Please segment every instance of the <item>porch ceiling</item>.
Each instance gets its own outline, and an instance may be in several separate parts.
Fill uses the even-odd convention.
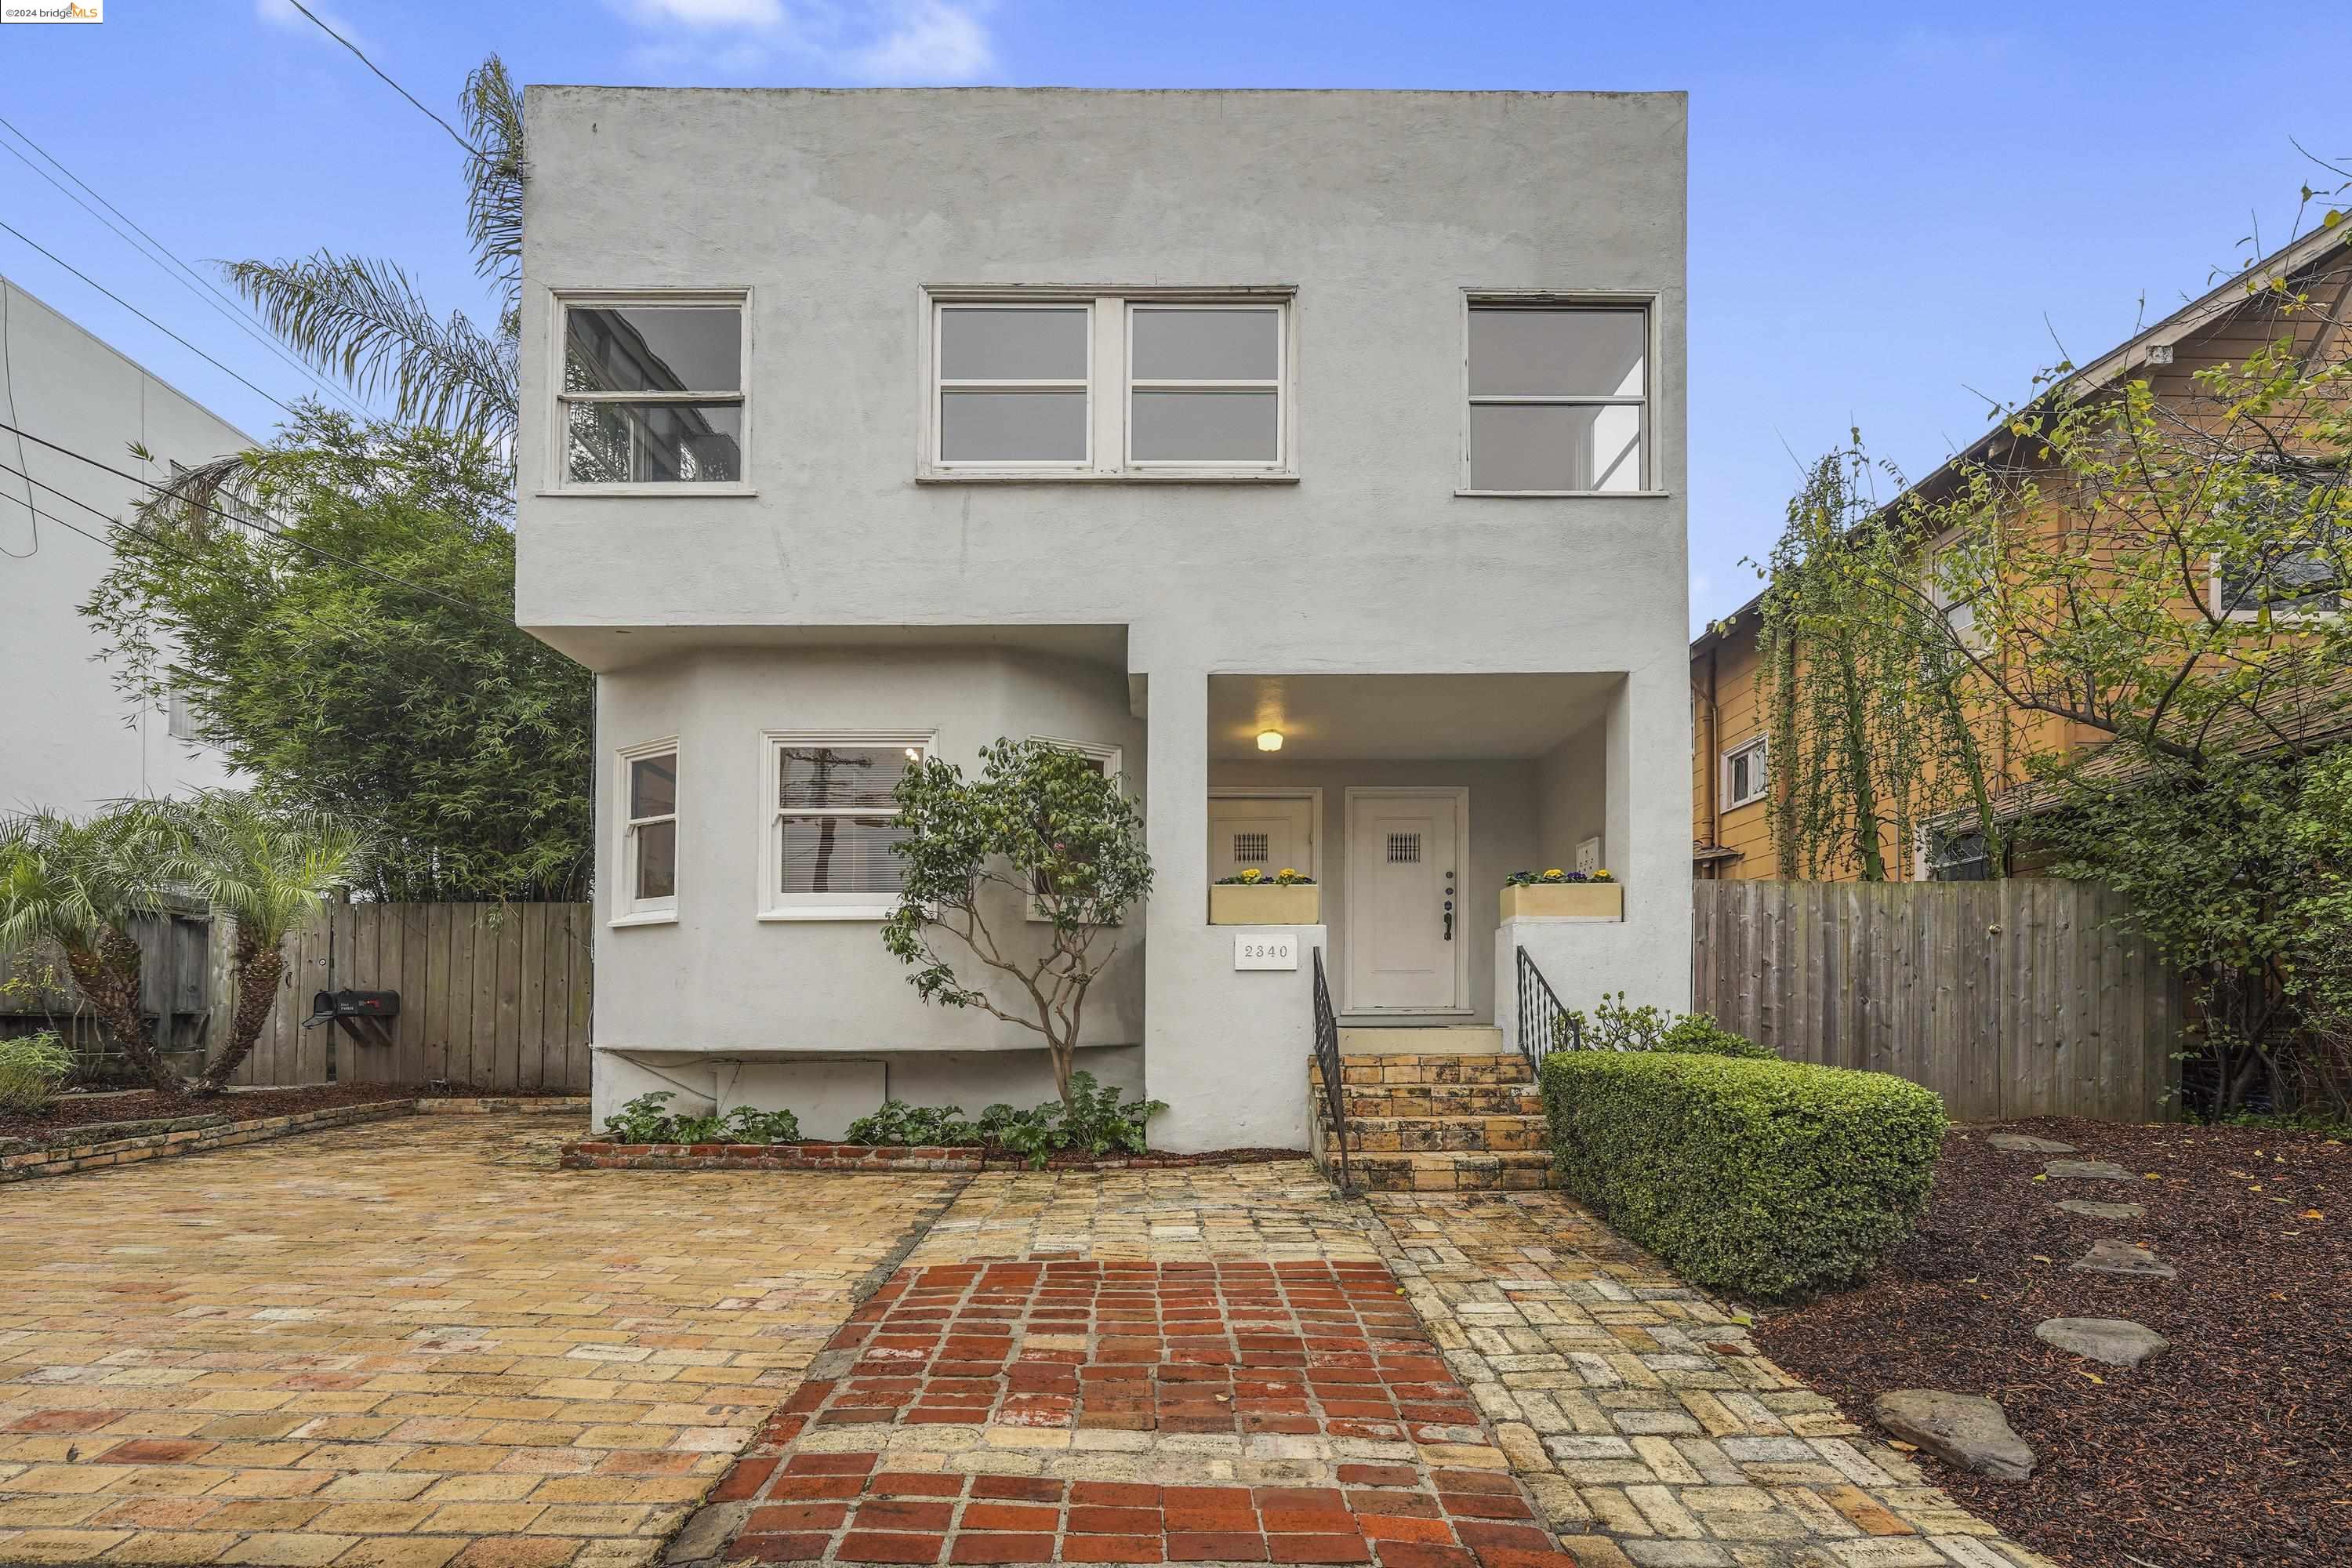
[[[1209,684],[1210,753],[1215,759],[1258,757],[1256,736],[1269,727],[1284,733],[1284,760],[1517,759],[1538,757],[1601,717],[1610,693],[1624,678],[1619,673],[1487,673],[1392,675],[1212,675]]]

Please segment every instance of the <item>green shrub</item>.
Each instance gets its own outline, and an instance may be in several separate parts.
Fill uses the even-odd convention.
[[[1140,1153],[1146,1151],[1145,1125],[1150,1116],[1167,1108],[1163,1101],[1149,1100],[1122,1103],[1121,1089],[1100,1087],[1088,1072],[1071,1074],[1071,1103],[1051,1100],[1024,1111],[1003,1102],[985,1107],[976,1123],[961,1121],[961,1107],[916,1108],[898,1100],[887,1100],[877,1111],[849,1125],[845,1142],[891,1146],[930,1146],[980,1143],[1024,1156],[1033,1167],[1043,1167],[1052,1154],[1075,1148],[1097,1158],[1112,1152]]]
[[[962,1145],[981,1142],[978,1129],[962,1119],[961,1106],[919,1107],[890,1098],[875,1112],[852,1121],[845,1131],[843,1142],[857,1144],[901,1147]]]
[[[675,1097],[674,1091],[658,1091],[634,1098],[605,1121],[602,1134],[610,1141],[627,1143],[721,1143],[762,1144],[797,1142],[801,1137],[795,1114],[787,1110],[765,1111],[742,1104],[724,1115],[683,1116],[667,1113],[667,1103]]]
[[[1617,1051],[1666,1051],[1733,1057],[1764,1060],[1779,1059],[1774,1052],[1719,1027],[1710,1015],[1701,1014],[1677,1015],[1651,1005],[1628,1008],[1622,991],[1612,996],[1604,993],[1591,1016],[1577,1009],[1566,1009],[1556,1026],[1555,1048],[1567,1048],[1579,1040],[1584,1048]]]
[[[1541,1066],[1542,1095],[1562,1187],[1700,1287],[1767,1301],[1808,1294],[1856,1280],[1909,1230],[1924,1208],[1947,1121],[1939,1096],[1891,1076],[1775,1060],[1747,1060],[1676,1052],[1584,1050],[1551,1053]]]
[[[47,1030],[0,1041],[0,1111],[35,1112],[46,1107],[57,1095],[75,1064],[73,1055],[54,1031]]]

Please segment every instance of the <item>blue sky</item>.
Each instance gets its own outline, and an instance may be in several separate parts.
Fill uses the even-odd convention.
[[[2048,16],[1929,5],[1585,4],[1087,4],[1053,0],[331,0],[319,9],[419,97],[448,115],[466,70],[493,50],[525,81],[823,86],[953,82],[1098,86],[1682,89],[1691,93],[1691,510],[1694,622],[1738,605],[1757,585],[1739,559],[1769,549],[1797,468],[1860,425],[1874,451],[1917,476],[1983,427],[1982,392],[2010,395],[2063,349],[2084,360],[2206,287],[2259,230],[2266,244],[2286,238],[2301,184],[2322,182],[2292,142],[2344,163],[2352,155],[2352,119],[2321,63],[2352,58],[2352,8],[2306,7],[2285,26],[2172,0],[2047,8]],[[483,310],[461,233],[461,157],[442,132],[280,0],[109,0],[101,25],[0,26],[0,111],[189,260],[302,253],[320,245],[400,260],[442,309]],[[302,381],[10,157],[0,156],[0,215],[277,396],[292,401]],[[267,432],[278,409],[2,233],[0,269],[250,431]]]

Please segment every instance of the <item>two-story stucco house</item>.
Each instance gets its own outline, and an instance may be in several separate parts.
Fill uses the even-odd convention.
[[[1317,954],[1352,1049],[1509,1048],[1523,950],[1570,1005],[1622,989],[1637,1000],[1686,1004],[1690,921],[1685,461],[1685,100],[1678,94],[1024,90],[641,90],[554,87],[530,92],[519,621],[597,671],[600,756],[595,1087],[600,1111],[645,1090],[793,1109],[820,1134],[881,1101],[1034,1104],[1052,1083],[1035,1037],[976,1014],[923,1005],[877,934],[897,884],[889,787],[910,755],[965,764],[998,737],[1052,739],[1098,759],[1143,803],[1158,882],[1091,1007],[1082,1068],[1170,1102],[1153,1138],[1171,1149],[1305,1143]],[[1244,968],[1235,927],[1211,923],[1212,883],[1247,866],[1313,875],[1321,908],[1290,935],[1297,968]],[[1621,879],[1623,918],[1500,920],[1498,891],[1510,872],[1579,864]]]

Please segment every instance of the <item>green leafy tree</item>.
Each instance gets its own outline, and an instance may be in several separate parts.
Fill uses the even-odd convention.
[[[184,694],[198,730],[272,806],[331,814],[361,825],[375,847],[360,890],[381,900],[549,899],[579,896],[590,867],[590,752],[593,687],[589,672],[512,625],[515,543],[505,459],[483,441],[431,427],[367,425],[307,404],[271,447],[236,458],[209,502],[166,495],[111,535],[116,561],[81,608],[110,641],[119,685],[143,703]],[[270,520],[268,527],[241,528],[222,515]]]
[[[283,942],[292,930],[317,913],[331,896],[348,893],[358,879],[366,857],[366,838],[356,827],[336,816],[305,807],[273,807],[243,792],[207,792],[191,802],[165,802],[160,808],[169,825],[169,852],[161,868],[169,880],[234,922],[236,995],[227,1039],[204,1068],[194,1086],[199,1093],[218,1093],[247,1058],[271,1013],[285,970]]]
[[[975,1009],[1042,1036],[1063,1103],[1073,1107],[1073,1063],[1088,993],[1118,953],[1119,921],[1149,893],[1153,875],[1139,810],[1092,761],[1043,742],[1002,741],[982,749],[982,773],[969,781],[955,764],[930,758],[909,766],[896,789],[905,885],[882,931],[887,950],[916,971],[908,979],[925,1001]],[[981,984],[977,970],[994,971],[1017,985],[1025,1004],[1004,1005]]]
[[[142,956],[131,927],[138,918],[167,908],[160,870],[169,852],[171,826],[152,803],[127,802],[80,820],[44,809],[0,820],[0,952],[21,956],[48,947],[59,952],[77,989],[110,1037],[150,1087],[176,1091],[181,1081],[158,1051],[152,1024],[142,1006]]]

